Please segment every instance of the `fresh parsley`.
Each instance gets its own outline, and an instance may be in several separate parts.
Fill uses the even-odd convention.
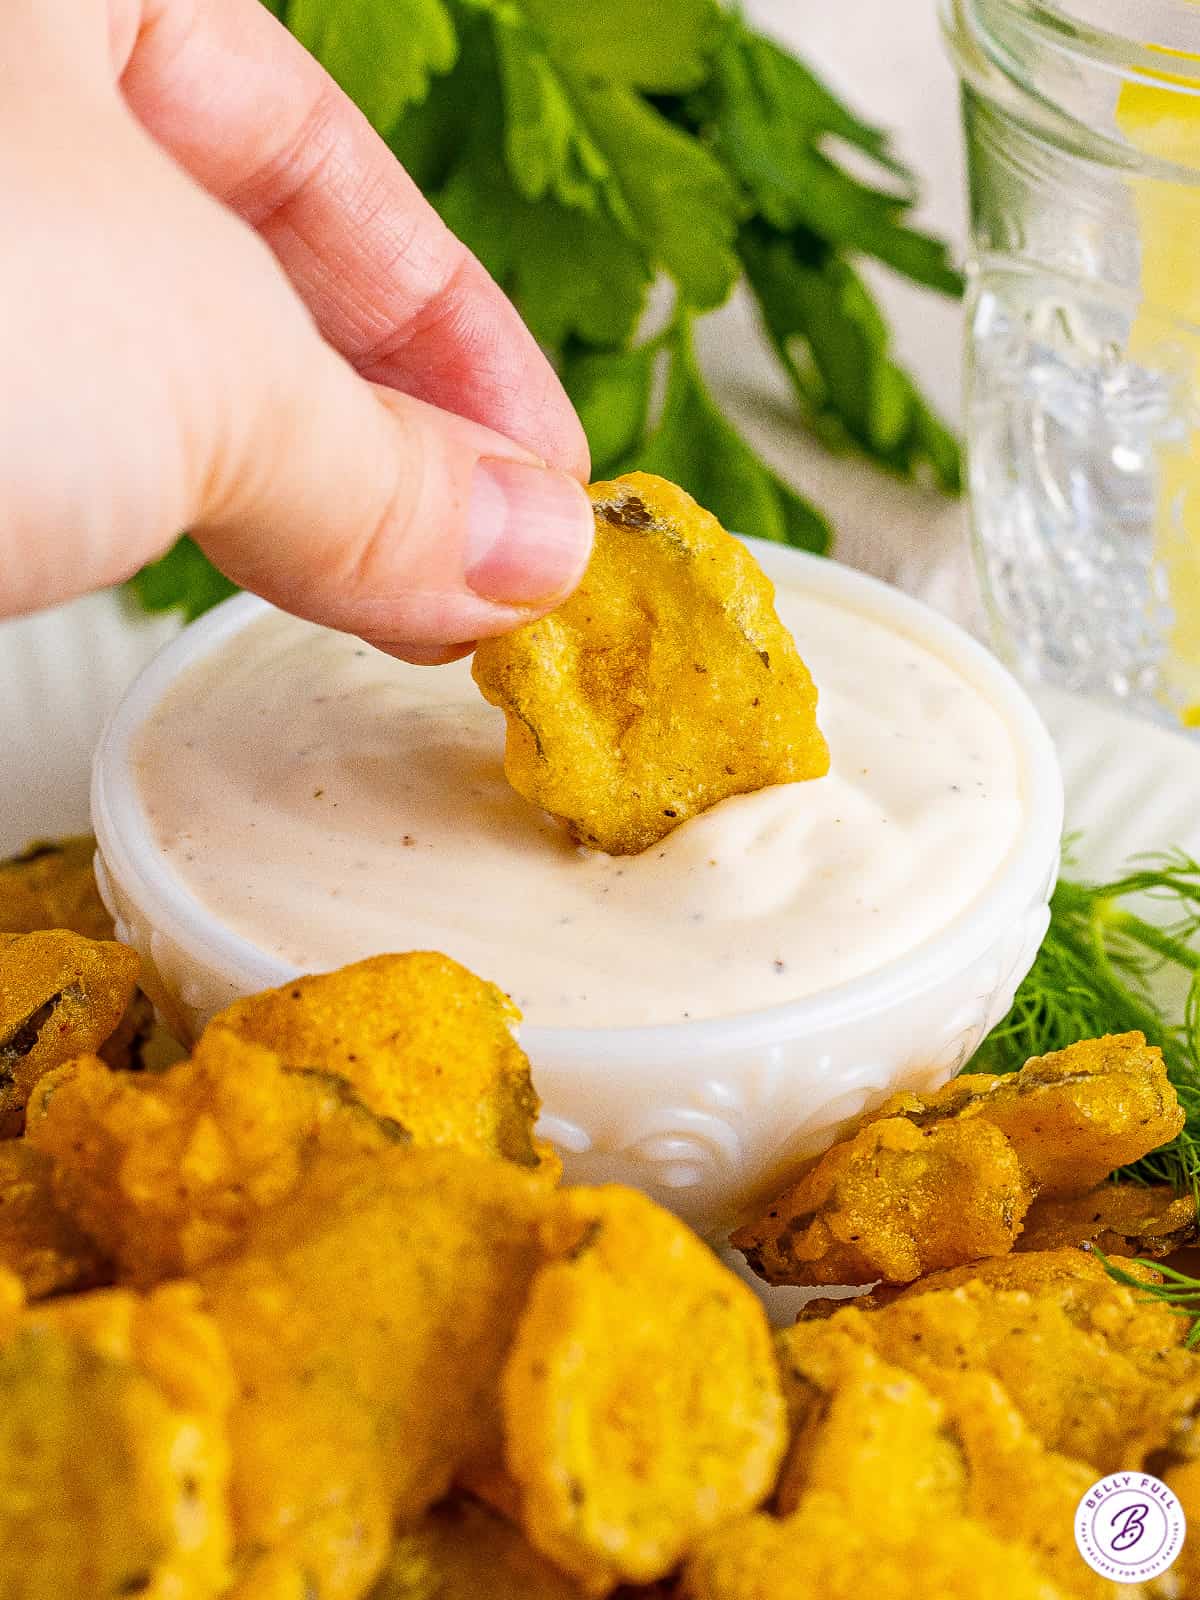
[[[1134,1260],[1132,1264],[1150,1269],[1156,1276],[1148,1280],[1129,1272],[1126,1265],[1119,1264],[1097,1249],[1096,1253],[1112,1280],[1136,1291],[1141,1299],[1164,1303],[1175,1313],[1188,1319],[1192,1323],[1184,1343],[1187,1348],[1195,1350],[1200,1343],[1200,1280],[1161,1261]]]
[[[236,586],[212,565],[189,537],[184,536],[162,557],[144,568],[129,580],[128,588],[144,610],[151,614],[179,610],[185,621],[191,621],[236,592]]]
[[[757,305],[763,335],[793,387],[797,419],[833,449],[856,450],[890,471],[958,491],[960,470],[958,443],[893,356],[889,329],[858,267],[865,257],[941,293],[957,294],[962,282],[943,245],[910,223],[917,187],[885,133],[853,113],[807,66],[715,0],[264,0],[355,99],[450,225],[483,260],[556,362],[585,421],[598,475],[640,466],[672,476],[738,530],[816,550],[827,549],[831,532],[823,516],[781,481],[725,418],[696,361],[689,326],[743,285]],[[132,583],[142,603],[197,614],[228,592],[193,544],[183,542]],[[673,302],[665,328],[646,340],[647,300],[654,284]]]

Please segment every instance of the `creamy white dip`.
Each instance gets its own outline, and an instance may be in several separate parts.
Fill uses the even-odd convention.
[[[820,689],[819,719],[833,755],[828,777],[728,799],[638,857],[610,857],[576,848],[562,828],[512,792],[503,775],[504,717],[480,698],[465,662],[434,669],[408,667],[342,635],[275,613],[253,623],[178,681],[140,733],[135,763],[142,802],[161,852],[189,891],[235,932],[303,969],[323,970],[378,952],[432,947],[448,953],[510,992],[532,1025],[649,1024],[726,1015],[792,1000],[876,969],[943,930],[988,888],[1014,847],[1022,824],[1024,778],[1007,724],[984,695],[922,644],[870,618],[781,584],[776,603]]]

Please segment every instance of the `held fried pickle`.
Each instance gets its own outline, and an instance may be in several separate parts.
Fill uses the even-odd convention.
[[[684,1224],[635,1191],[615,1186],[565,1191],[555,1197],[541,1235],[552,1260],[536,1274],[501,1384],[507,1466],[518,1488],[521,1523],[533,1544],[594,1594],[606,1594],[621,1581],[643,1583],[664,1577],[704,1529],[757,1505],[769,1490],[785,1442],[783,1405],[769,1331],[758,1301]]]
[[[1185,1120],[1157,1047],[1148,1046],[1140,1032],[1083,1042],[1028,1062],[1018,1073],[1001,1076],[964,1074],[933,1094],[899,1093],[813,1163],[760,1219],[737,1230],[732,1239],[754,1270],[771,1283],[901,1283],[983,1257],[1003,1256],[1014,1247],[1033,1198],[1091,1189],[1115,1169],[1171,1140]]]
[[[0,934],[0,1137],[20,1133],[26,1102],[35,1084],[46,1073],[75,1056],[96,1052],[119,1026],[134,995],[140,968],[139,956],[131,949],[111,941],[96,941],[65,930],[44,930],[22,934]]]
[[[829,755],[815,718],[816,690],[792,639],[775,615],[773,586],[745,547],[679,488],[659,478],[637,473],[591,486],[597,534],[591,563],[576,593],[548,616],[478,645],[472,670],[482,694],[506,713],[505,771],[513,787],[528,800],[564,820],[579,843],[613,854],[635,854],[650,847],[684,821],[729,796],[826,774]]]

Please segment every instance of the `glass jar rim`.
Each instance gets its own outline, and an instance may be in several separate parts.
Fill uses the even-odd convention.
[[[1022,30],[1057,51],[1137,79],[1187,94],[1200,93],[1200,2],[1194,0],[1100,0],[963,0],[950,6],[984,36],[994,38],[1008,30]]]
[[[1126,86],[1144,87],[1190,103],[1200,97],[1200,0],[939,0],[946,43],[963,83],[1040,137],[1087,160],[1128,170],[1141,176],[1196,185],[1200,178],[1200,107],[1180,106],[1180,126],[1187,128],[1194,117],[1198,135],[1194,157],[1190,148],[1155,154],[1119,127],[1112,110]]]

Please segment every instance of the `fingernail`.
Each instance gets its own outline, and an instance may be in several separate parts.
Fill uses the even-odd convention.
[[[580,483],[563,473],[497,457],[478,461],[471,484],[465,564],[465,579],[476,595],[499,604],[533,604],[552,600],[571,590],[587,565],[594,533],[594,518],[588,498]]]

